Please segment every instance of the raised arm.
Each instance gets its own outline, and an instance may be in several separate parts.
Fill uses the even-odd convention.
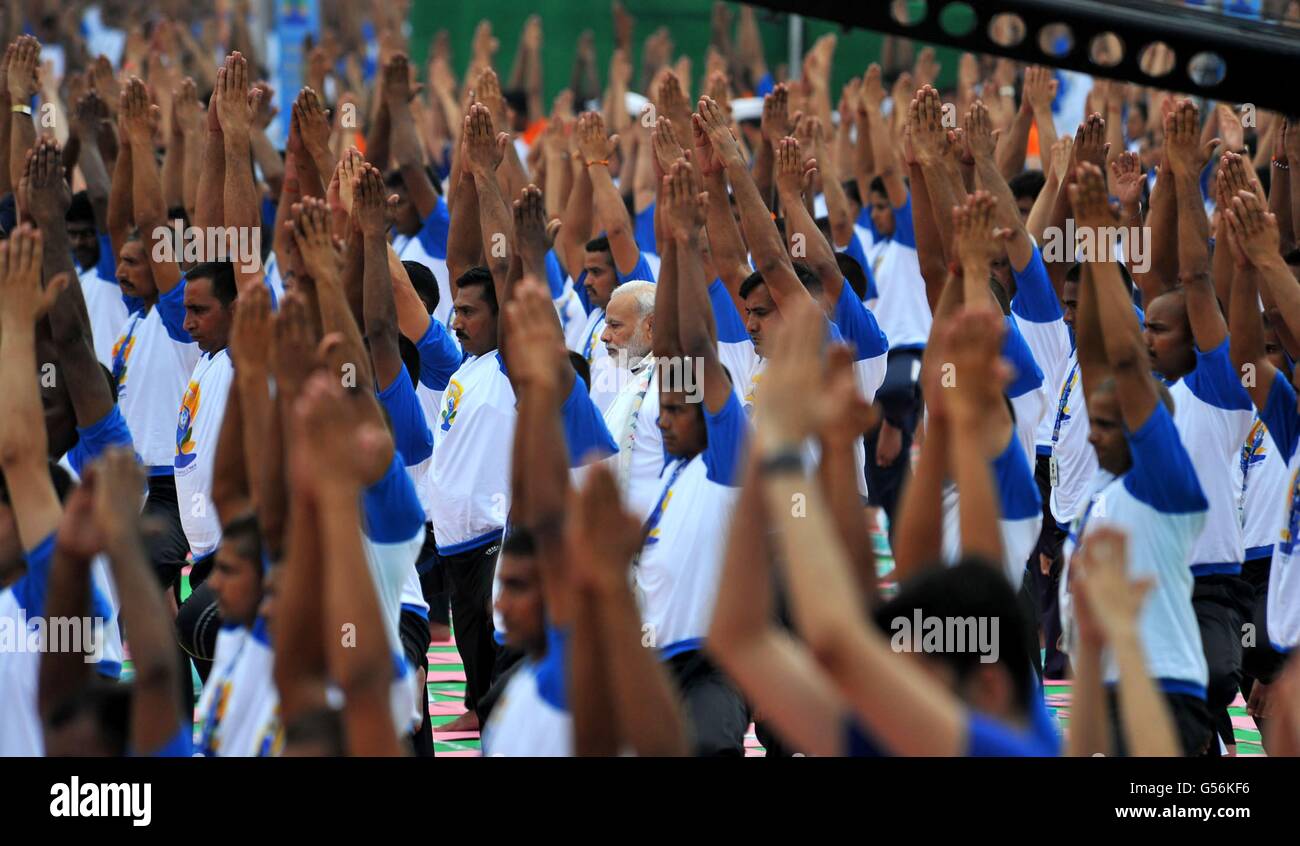
[[[384,70],[383,92],[389,116],[392,154],[397,161],[409,198],[423,221],[435,208],[439,197],[425,169],[422,146],[409,103],[414,95],[410,89],[410,66],[405,55],[397,54],[392,57]],[[384,163],[375,163],[380,168]]]
[[[636,244],[631,221],[621,196],[610,175],[609,161],[617,145],[618,136],[606,137],[604,123],[598,112],[587,112],[579,117],[577,129],[579,149],[590,181],[597,225],[605,231],[616,268],[620,274],[628,274],[634,270],[640,257],[640,251]],[[629,170],[632,162],[627,162]]]
[[[9,123],[8,172],[12,191],[19,185],[28,152],[36,142],[36,131],[29,103],[39,91],[38,65],[41,46],[37,39],[29,35],[20,35],[11,46],[12,53],[6,51],[6,78],[10,105],[9,114],[3,119]]]
[[[246,232],[260,232],[261,222],[260,205],[252,170],[251,141],[252,122],[264,92],[256,86],[250,89],[247,63],[243,56],[236,52],[227,57],[225,67],[219,70],[216,91],[214,97],[221,123],[224,146],[224,165],[222,223],[228,230],[234,228]],[[261,257],[259,253],[251,263],[232,256],[237,284],[241,293],[262,282]]]
[[[1209,222],[1205,214],[1199,182],[1200,174],[1218,138],[1206,145],[1201,142],[1199,130],[1199,111],[1190,100],[1183,100],[1165,119],[1165,150],[1170,162],[1176,196],[1179,268],[1178,280],[1185,291],[1188,317],[1197,348],[1203,351],[1215,350],[1227,337],[1227,323],[1217,301],[1210,273],[1209,247]]]
[[[121,608],[125,639],[130,643],[133,668],[130,738],[133,752],[144,755],[162,748],[182,731],[190,732],[189,716],[182,716],[172,619],[149,563],[140,530],[138,501],[146,479],[131,447],[118,447],[107,450],[95,468],[94,517],[110,561]]]
[[[374,166],[369,164],[353,184],[355,218],[361,229],[364,255],[364,331],[380,389],[385,389],[405,373],[399,346],[399,334],[389,262],[384,216],[386,204],[385,191],[381,174]]]
[[[496,176],[497,167],[501,164],[509,139],[507,133],[495,133],[491,114],[486,106],[475,102],[467,115],[463,132],[465,165],[469,168],[478,197],[479,224],[487,263],[493,279],[498,306],[502,307],[509,299],[509,283],[511,231],[510,214],[501,192]]]
[[[790,137],[781,140],[777,154],[776,178],[781,204],[785,214],[785,234],[790,246],[790,253],[806,262],[822,283],[824,300],[833,304],[837,302],[845,281],[836,261],[834,252],[813,219],[802,199],[802,187],[813,182],[819,167],[817,159],[806,160],[797,139]]]
[[[127,133],[131,152],[133,208],[135,225],[145,243],[158,294],[166,294],[179,284],[181,277],[180,267],[169,249],[157,249],[157,239],[170,239],[159,168],[154,154],[153,139],[159,117],[158,107],[150,105],[147,91],[142,81],[134,77],[122,90],[120,110],[121,119]]]
[[[735,200],[741,214],[741,224],[757,270],[761,273],[778,308],[784,310],[788,305],[802,300],[811,301],[811,297],[796,275],[774,221],[753,180],[737,144],[727,124],[725,114],[712,98],[705,96],[699,100],[697,115],[693,118],[707,136],[715,156],[725,168],[735,194]]]
[[[1244,375],[1252,367],[1255,378],[1242,381],[1258,410],[1264,410],[1277,372],[1265,353],[1262,325],[1258,305],[1258,290],[1261,280],[1272,296],[1286,328],[1300,328],[1300,289],[1278,252],[1279,234],[1276,217],[1266,211],[1254,192],[1242,191],[1222,211],[1228,223],[1228,245],[1236,263],[1230,307],[1230,354],[1235,368]]]
[[[997,226],[1008,231],[1010,236],[1005,240],[1007,254],[1013,269],[1018,272],[1026,268],[1033,255],[1033,245],[1021,220],[1015,199],[1006,180],[994,161],[994,149],[996,142],[987,108],[981,101],[975,101],[966,115],[965,133],[975,160],[976,173],[982,188],[990,194],[994,202]]]

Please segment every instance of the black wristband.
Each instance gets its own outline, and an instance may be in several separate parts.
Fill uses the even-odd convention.
[[[797,447],[786,447],[765,455],[760,461],[758,470],[763,476],[787,473],[797,473],[802,474],[804,469],[802,452]]]

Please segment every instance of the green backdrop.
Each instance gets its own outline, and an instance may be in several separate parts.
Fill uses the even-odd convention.
[[[451,38],[454,68],[461,77],[469,60],[473,32],[480,18],[490,19],[500,44],[496,64],[504,85],[511,70],[522,24],[534,12],[542,16],[544,80],[547,109],[551,98],[569,83],[573,60],[573,47],[581,31],[590,27],[595,35],[599,75],[603,85],[613,47],[613,25],[608,3],[603,0],[561,0],[478,0],[468,3],[454,3],[443,0],[414,0],[411,13],[413,34],[410,52],[423,69],[431,39],[439,29],[447,29]],[[634,30],[633,85],[638,81],[642,41],[659,26],[669,27],[678,54],[689,54],[693,60],[694,88],[698,91],[710,34],[712,0],[623,0],[624,6],[637,22]],[[852,74],[861,74],[869,63],[879,58],[883,36],[864,30],[842,31],[839,24],[805,17],[804,34],[805,49],[826,32],[837,31],[839,38],[834,65],[832,99],[837,100],[839,90]],[[756,9],[769,66],[773,70],[787,59],[787,16],[760,8]],[[942,67],[939,84],[946,88],[954,85],[959,51],[941,46],[935,50]],[[730,3],[734,12],[740,4]]]

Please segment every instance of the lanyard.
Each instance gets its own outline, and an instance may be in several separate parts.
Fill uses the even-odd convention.
[[[602,317],[594,322],[586,340],[584,344],[584,350],[583,354],[588,363],[592,363],[593,355],[594,341],[596,337],[596,330],[603,322],[603,313]]]
[[[143,312],[133,315],[126,335],[120,339],[118,347],[112,359],[112,375],[115,383],[119,388],[125,375],[126,361],[134,333],[143,319],[145,319]]]
[[[645,545],[648,546],[658,542],[659,538],[656,534],[667,504],[672,492],[672,488],[679,476],[691,459],[680,459],[674,469],[664,490],[646,522],[643,529],[646,536]]]
[[[1077,359],[1070,370],[1062,387],[1052,433],[1052,442],[1054,447],[1059,441],[1059,433],[1065,417],[1066,408],[1078,370],[1079,365]]]

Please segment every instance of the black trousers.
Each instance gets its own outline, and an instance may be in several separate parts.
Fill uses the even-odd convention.
[[[1196,577],[1192,601],[1197,618],[1208,668],[1207,705],[1212,716],[1216,717],[1233,701],[1242,683],[1243,637],[1243,624],[1250,619],[1254,599],[1252,587],[1238,575],[1214,574]]]
[[[495,565],[500,546],[499,539],[474,549],[449,556],[442,556],[440,565],[450,592],[451,610],[455,625],[455,640],[466,674],[466,708],[474,711],[491,686],[498,647],[493,637],[494,628],[491,607],[491,596]]]
[[[668,659],[667,665],[681,695],[691,733],[694,754],[698,757],[727,756],[744,756],[744,735],[749,722],[749,712],[742,696],[718,668],[709,661],[701,651],[686,651]]]
[[[1062,630],[1059,605],[1059,582],[1064,564],[1062,548],[1066,532],[1058,526],[1050,506],[1050,457],[1038,455],[1035,466],[1035,478],[1043,504],[1043,520],[1038,542],[1026,565],[1028,587],[1034,598],[1044,641],[1044,654],[1042,662],[1042,672],[1045,678],[1058,679],[1067,677],[1068,659],[1058,648]],[[1040,564],[1039,554],[1045,555],[1051,562],[1049,572],[1043,575]]]
[[[1217,744],[1214,740],[1214,725],[1210,710],[1204,700],[1184,694],[1165,693],[1164,697],[1174,724],[1175,734],[1185,757],[1199,757],[1218,754]],[[1116,756],[1125,757],[1129,754],[1123,731],[1117,692],[1113,688],[1107,690],[1107,704],[1113,751]]]
[[[450,625],[450,599],[443,570],[439,567],[432,525],[427,522],[425,540],[417,559],[417,570],[419,574],[423,598],[429,606],[429,622]]]
[[[878,466],[875,459],[880,430],[880,426],[866,435],[864,444],[866,453],[865,472],[868,489],[868,503],[885,511],[889,521],[889,535],[892,546],[898,504],[904,482],[910,473],[910,454],[921,405],[919,384],[914,374],[918,373],[922,350],[894,350],[889,353],[885,378],[876,394],[875,400],[882,408],[884,420],[902,432],[901,448],[894,461],[885,466]]]
[[[400,638],[405,656],[413,672],[428,671],[428,650],[430,639],[427,623],[421,615],[403,608],[400,615]],[[407,738],[416,757],[435,757],[428,701],[428,679],[422,687],[421,726]]]
[[[180,519],[174,477],[170,475],[148,477],[148,493],[142,513],[142,522],[145,547],[155,572],[164,588],[177,589],[182,568],[186,565],[189,552],[189,546]]]

